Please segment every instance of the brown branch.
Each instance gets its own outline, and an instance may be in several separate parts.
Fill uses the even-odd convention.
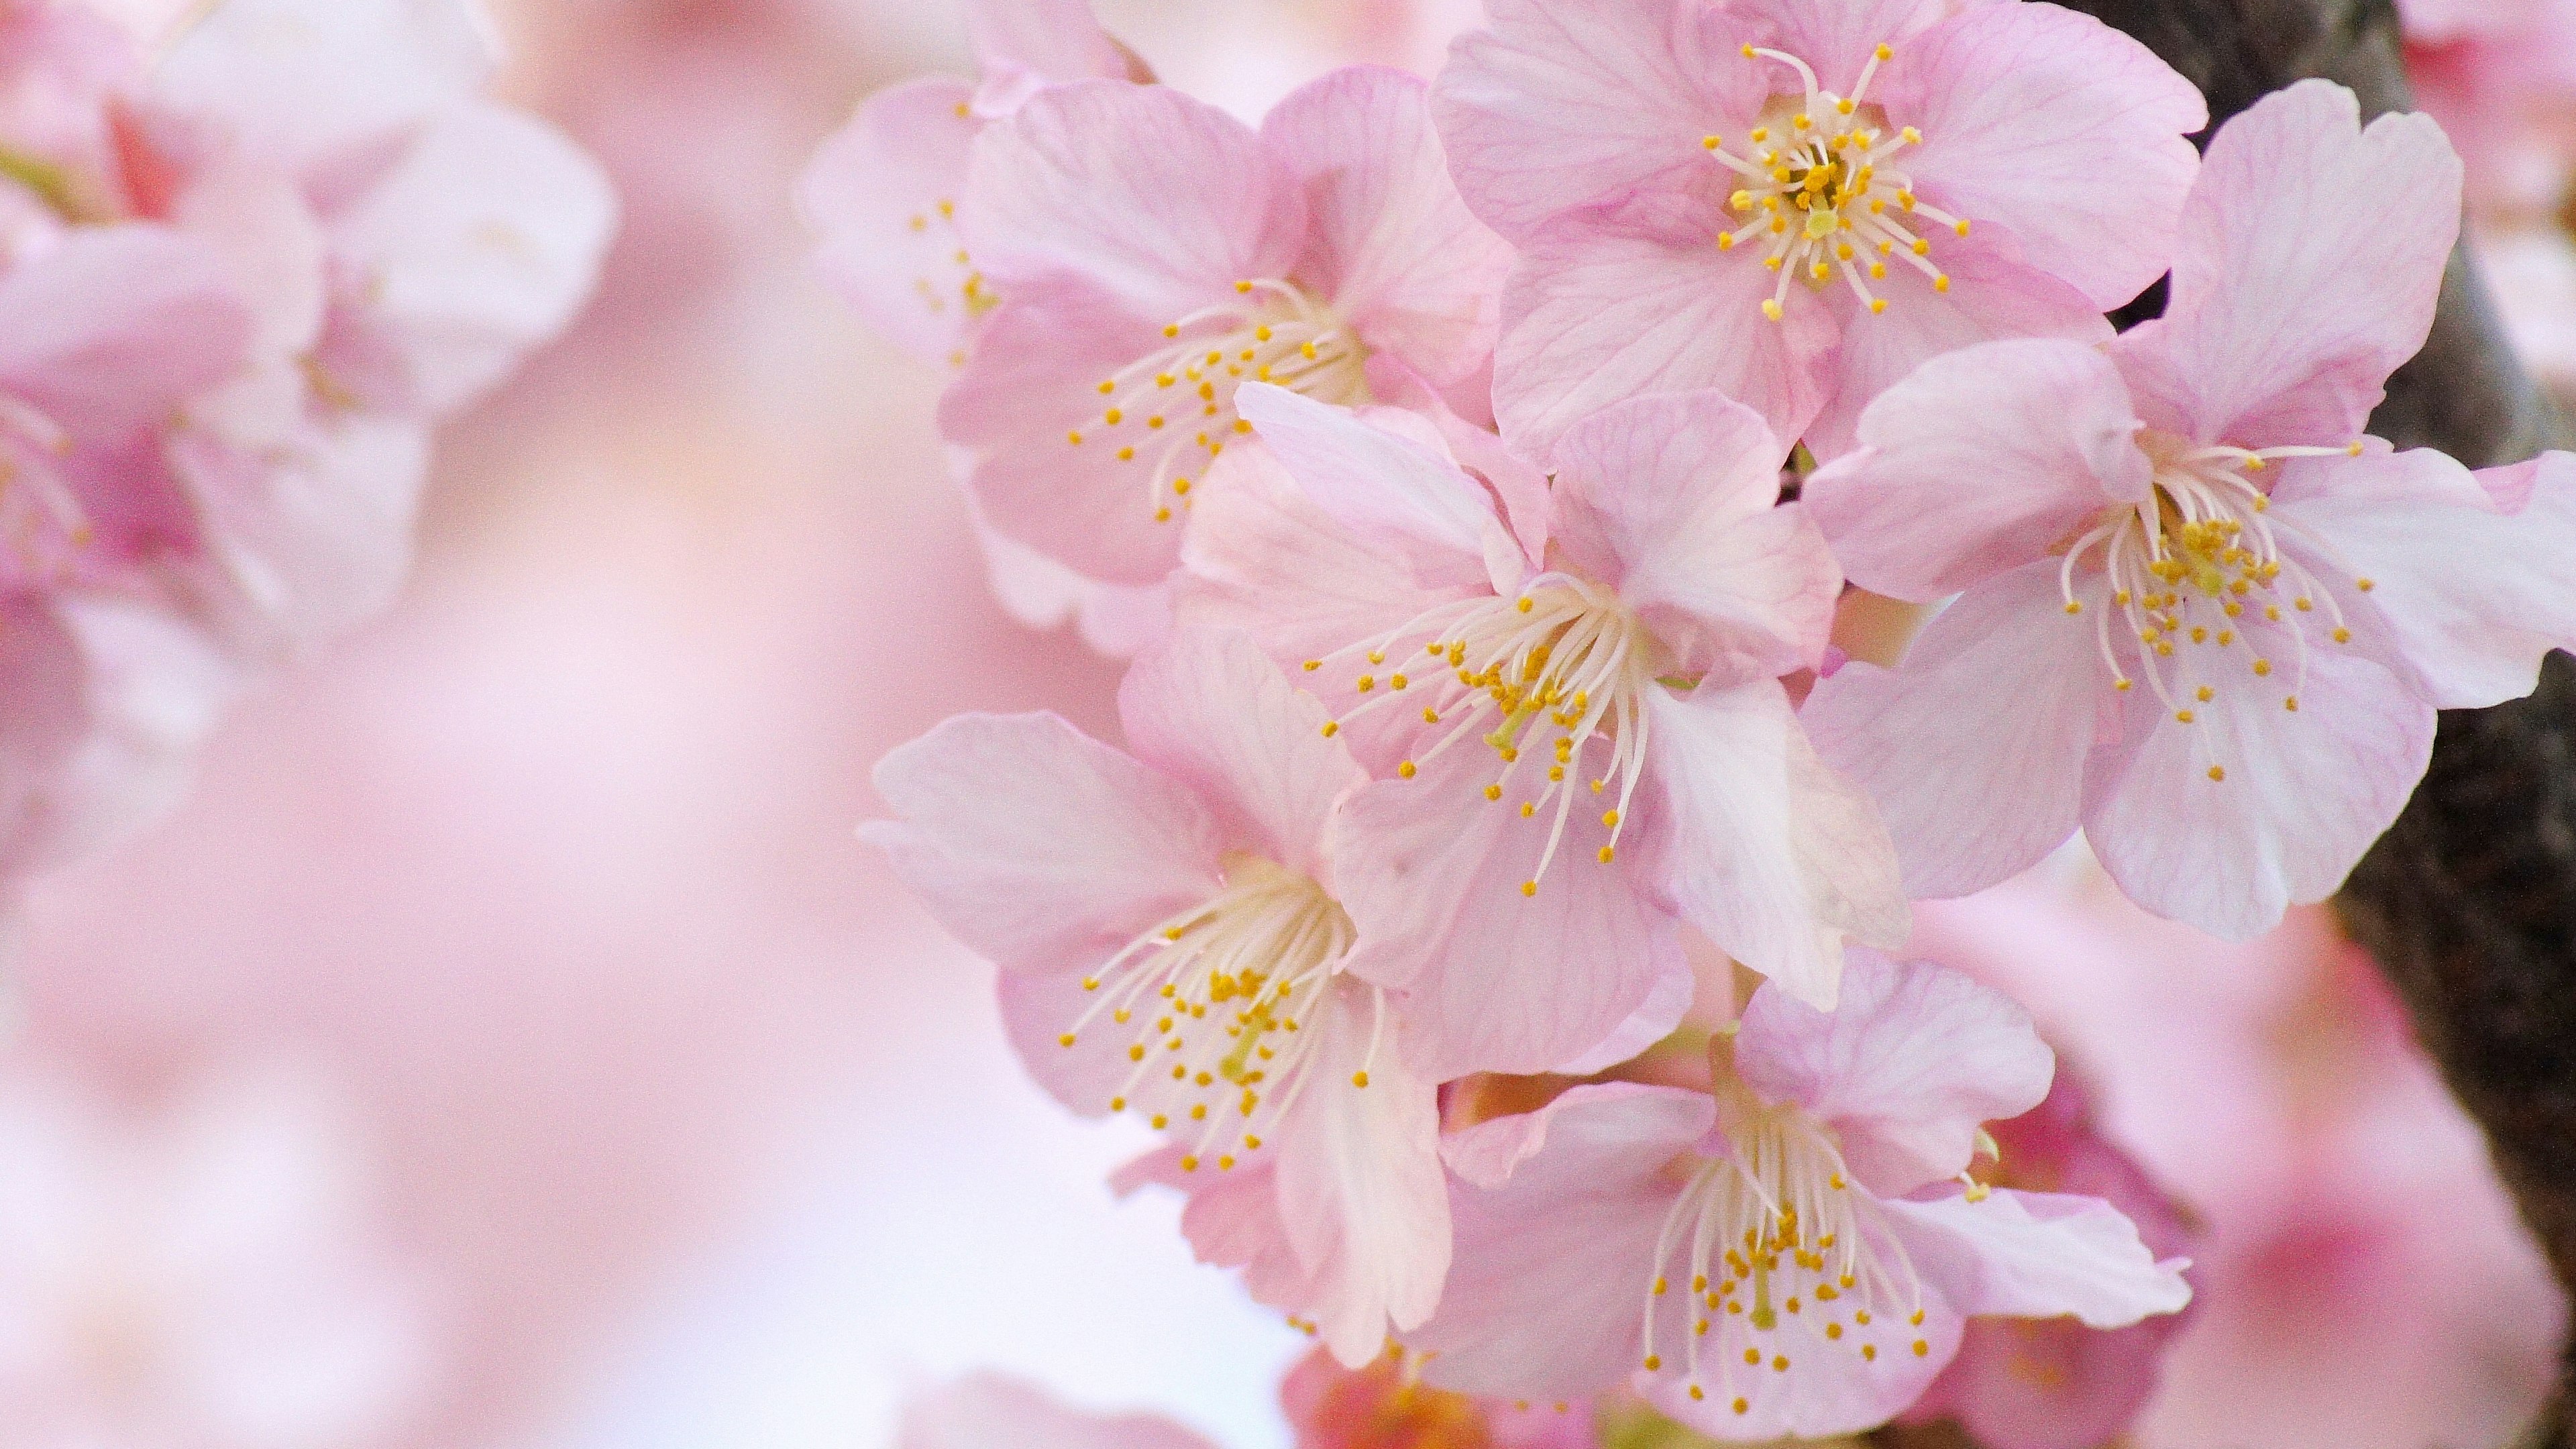
[[[2563,1284],[2576,1288],[2576,663],[2553,654],[2537,694],[2491,710],[2445,713],[2428,775],[2399,821],[2356,870],[2337,903],[2348,928],[2375,956],[2411,1011],[2419,1038],[2488,1139],[2495,1162]],[[2412,106],[2391,0],[2062,0],[2140,39],[2202,88],[2217,123],[2291,80],[2320,75],[2355,89],[2367,115]],[[2395,375],[2372,430],[2400,446],[2436,446],[2476,468],[2520,460],[2576,439],[2515,359],[2465,250],[2449,266],[2437,321],[2425,350]],[[2525,1449],[2576,1449],[2576,1353],[2569,1354],[2555,1401],[2523,1437]],[[1882,1433],[1886,1449],[1975,1449],[1964,1436],[1922,1440],[1920,1430]],[[2133,318],[2161,309],[2161,288],[2138,303]]]

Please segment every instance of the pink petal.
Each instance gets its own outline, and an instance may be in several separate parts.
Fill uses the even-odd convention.
[[[1769,92],[1769,77],[1737,53],[1737,40],[1693,0],[1490,0],[1487,28],[1460,36],[1434,88],[1434,109],[1467,205],[1505,236],[1525,243],[1549,217],[1670,173],[1706,169],[1703,135],[1752,115]]]
[[[1137,1069],[1129,1054],[1135,1036],[1102,1016],[1084,1020],[1101,1001],[1100,993],[1085,990],[1081,973],[1003,970],[995,983],[996,1002],[1006,1037],[1028,1075],[1070,1112],[1089,1119],[1112,1115],[1112,1102],[1137,1091]],[[1069,1047],[1062,1039],[1070,1033],[1076,1039]]]
[[[1727,9],[1755,32],[1755,42],[1796,55],[1813,69],[1823,88],[1849,96],[1877,46],[1896,45],[1901,56],[1910,48],[1900,44],[1953,9],[1970,8],[1988,0],[1969,0],[1966,8],[1939,0],[1736,0]],[[1797,95],[1800,78],[1783,66],[1769,72],[1775,90]]]
[[[2199,440],[2251,446],[2340,445],[2360,436],[2391,372],[2420,348],[2430,327],[2442,274],[2460,223],[2461,163],[2436,124],[2422,115],[2383,115],[2362,130],[2353,93],[2330,82],[2309,79],[2266,97],[2221,128],[2187,204],[2166,315],[2123,336],[2113,349],[2154,426]]]
[[[1525,769],[1498,801],[1482,794],[1499,770],[1492,753],[1470,740],[1422,768],[1418,778],[1382,780],[1353,794],[1345,805],[1335,847],[1338,893],[1363,937],[1349,969],[1405,991],[1409,1058],[1425,1076],[1444,1081],[1474,1071],[1544,1072],[1576,1060],[1609,1039],[1677,973],[1685,972],[1669,919],[1641,897],[1626,868],[1596,859],[1610,833],[1593,810],[1573,810],[1554,859],[1540,871],[1554,809],[1524,819],[1517,808],[1539,770]]]
[[[1286,161],[1305,188],[1312,240],[1296,271],[1301,280],[1325,293],[1371,348],[1391,351],[1438,385],[1473,374],[1490,357],[1499,327],[1499,295],[1512,258],[1509,247],[1470,213],[1454,187],[1430,114],[1428,86],[1416,77],[1376,66],[1341,69],[1289,95],[1264,120],[1265,146]]]
[[[175,439],[170,456],[216,554],[253,617],[245,623],[282,645],[327,638],[373,617],[390,605],[411,568],[418,505],[428,468],[429,428],[408,418],[354,413],[300,427],[285,447],[226,446],[199,431]]]
[[[1281,1129],[1276,1180],[1281,1213],[1291,1244],[1311,1275],[1313,1295],[1293,1307],[1317,1325],[1328,1347],[1346,1367],[1360,1367],[1382,1354],[1390,1332],[1418,1328],[1437,1306],[1451,1258],[1448,1188],[1440,1158],[1436,1085],[1406,1069],[1390,1043],[1371,1053],[1370,990],[1346,979],[1333,988],[1338,1004],[1306,1069],[1314,1074]],[[1353,1085],[1362,1070],[1368,1085]]]
[[[2127,303],[2167,270],[2182,208],[2200,161],[2187,137],[2208,125],[2207,105],[2195,87],[2139,42],[2084,14],[2050,5],[2010,4],[1970,9],[1898,46],[1877,90],[1893,118],[1918,126],[1925,141],[1899,160],[1923,195],[1979,228],[1995,225],[2012,238],[2025,262],[2070,284],[2105,312]]]
[[[1316,700],[1295,690],[1252,640],[1240,634],[1188,631],[1137,662],[1121,685],[1118,705],[1129,747],[1141,761],[1190,786],[1223,824],[1229,838],[1247,843],[1266,858],[1316,879],[1326,876],[1320,845],[1337,799],[1369,780],[1343,745],[1323,734],[1326,713]]]
[[[826,280],[880,333],[918,356],[945,359],[961,347],[973,315],[966,286],[974,274],[953,216],[965,183],[970,145],[983,124],[968,114],[972,86],[948,78],[927,78],[882,90],[863,103],[852,120],[823,144],[801,179],[797,198],[805,221],[821,240],[816,262]]]
[[[1774,677],[1820,663],[1841,588],[1840,570],[1812,521],[1798,507],[1776,507],[1786,449],[1756,415],[1715,392],[1651,396],[1615,405],[1574,426],[1556,445],[1556,542],[1575,569],[1610,584],[1677,655],[1678,672],[1718,675],[1729,681]]]
[[[1019,1449],[1042,1444],[1051,1449],[1211,1449],[1208,1440],[1159,1415],[1137,1414],[1115,1416],[1072,1410],[1032,1384],[990,1372],[976,1374],[911,1399],[904,1407],[895,1449]]]
[[[1374,421],[1273,385],[1247,382],[1237,393],[1236,407],[1287,472],[1319,507],[1355,534],[1392,540],[1402,547],[1415,575],[1428,583],[1470,583],[1482,577],[1489,542],[1506,535],[1489,493],[1455,464],[1436,435],[1402,426],[1411,414],[1395,414]]]
[[[2454,461],[2428,449],[2395,454],[2316,460],[2285,473],[2272,516],[2318,540],[2332,556],[2374,585],[2368,596],[2394,630],[2397,647],[2431,688],[2436,708],[2479,708],[2527,695],[2536,687],[2540,662],[2551,649],[2576,647],[2576,590],[2568,587],[2568,561],[2576,556],[2576,455],[2557,453],[2472,478]],[[2508,473],[2519,507],[2500,509],[2480,482]]]
[[[2002,338],[2045,337],[2090,344],[2110,339],[2113,331],[2092,302],[2071,286],[2044,272],[2007,257],[1996,243],[1974,237],[1938,248],[1932,256],[1950,278],[1947,292],[1937,292],[1918,274],[1899,274],[1883,286],[1888,309],[1874,314],[1858,309],[1855,298],[1836,283],[1832,304],[1850,314],[1843,324],[1828,401],[1803,433],[1810,450],[1821,460],[1831,460],[1854,446],[1861,410],[1931,357]]]
[[[2040,1040],[2029,1014],[2003,994],[1954,971],[1926,962],[1896,963],[1874,951],[1855,949],[1848,956],[1841,1002],[1824,1012],[1769,986],[1756,992],[1744,1011],[1735,1046],[1737,1071],[1765,1099],[1795,1101],[1836,1129],[1845,1160],[1861,1183],[1883,1198],[1899,1196],[1968,1168],[1984,1121],[2018,1116],[2039,1104],[2049,1091],[2055,1056]]]
[[[1005,295],[1039,283],[1077,281],[1103,291],[1130,314],[1164,325],[1232,295],[1239,280],[1286,277],[1303,249],[1307,220],[1295,175],[1255,132],[1222,112],[1167,88],[1088,79],[1051,88],[1030,99],[1011,119],[988,128],[975,147],[961,221],[968,249],[987,276]]]
[[[873,780],[897,818],[865,824],[861,837],[888,851],[897,872],[940,921],[970,947],[1013,971],[1072,973],[1100,961],[1166,914],[1221,890],[1217,863],[1226,844],[1210,811],[1184,786],[1083,735],[1055,715],[965,715],[949,720],[880,760]]]
[[[1088,0],[967,0],[964,6],[971,42],[980,65],[989,70],[1013,66],[1058,82],[1097,77],[1116,79],[1130,75],[1129,56],[1098,24]]]
[[[938,420],[943,436],[975,453],[966,481],[984,518],[997,530],[1093,579],[1131,586],[1159,584],[1177,561],[1181,529],[1177,498],[1156,490],[1152,472],[1155,453],[1133,421],[1122,434],[1098,428],[1101,381],[1163,344],[1159,327],[1138,320],[1096,290],[1051,287],[997,309],[986,321],[966,368],[942,398]],[[1118,458],[1121,446],[1136,447],[1131,460]]]
[[[139,224],[75,230],[60,246],[0,277],[0,388],[31,403],[77,440],[115,443],[134,431],[169,424],[187,396],[224,380],[246,364],[253,318],[228,285],[220,258],[195,241],[159,227]]]
[[[1465,1392],[1534,1400],[1585,1395],[1624,1382],[1641,1361],[1640,1336],[1656,1238],[1681,1186],[1665,1170],[1714,1125],[1714,1102],[1703,1093],[1627,1084],[1577,1086],[1535,1113],[1536,1124],[1502,1118],[1464,1134],[1540,1135],[1541,1143],[1500,1187],[1456,1193],[1453,1267],[1438,1315],[1408,1341],[1434,1353],[1424,1370],[1430,1382]]]
[[[1642,870],[1668,890],[1679,914],[1735,959],[1803,999],[1829,1006],[1835,999],[1846,936],[1888,946],[1903,940],[1909,925],[1893,847],[1869,800],[1820,761],[1777,682],[1765,680],[1731,687],[1712,680],[1684,698],[1658,688],[1647,695],[1649,773],[1659,807],[1668,817]]]
[[[1803,287],[1790,287],[1782,322],[1768,321],[1762,309],[1776,284],[1751,247],[1720,253],[1713,239],[1733,224],[1714,195],[1696,190],[1642,189],[1615,203],[1559,217],[1533,235],[1505,290],[1503,335],[1497,354],[1495,402],[1504,435],[1526,453],[1544,458],[1573,423],[1614,403],[1650,393],[1715,389],[1754,409],[1781,440],[1802,436],[1826,400],[1826,367],[1838,330],[1829,310]]]
[[[2428,764],[2435,712],[2377,661],[2316,638],[2300,679],[2298,645],[2248,611],[2242,620],[2245,648],[2274,662],[2274,674],[2262,679],[2231,673],[2213,681],[2213,700],[2190,702],[2195,722],[2186,723],[2142,686],[2124,698],[2142,742],[2124,776],[2089,788],[2084,827],[2096,856],[2131,899],[2151,911],[2230,940],[2246,940],[2277,923],[2287,906],[2321,900],[2335,890],[2361,855],[2392,823]],[[2283,707],[2294,690],[2298,710]]]
[[[2027,869],[2070,838],[2079,820],[2086,765],[2114,707],[2113,676],[2100,655],[2095,625],[2108,601],[2092,586],[2085,616],[2065,615],[2055,561],[2041,561],[1981,584],[1934,618],[1897,670],[1856,661],[1817,683],[1801,714],[1822,758],[1866,791],[1884,816],[1901,862],[1905,892],[1916,899],[1972,894]]]
[[[2088,1326],[2101,1329],[2125,1327],[2149,1315],[2177,1312],[2189,1302],[2192,1292],[2182,1275],[2186,1260],[2156,1261],[2125,1214],[2098,1198],[1998,1189],[1976,1203],[1957,1193],[1931,1200],[1884,1202],[1918,1271],[1966,1314],[2048,1318],[2069,1314]]]

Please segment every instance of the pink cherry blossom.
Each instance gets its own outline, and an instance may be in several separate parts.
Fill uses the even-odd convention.
[[[1853,951],[1840,1004],[1822,1012],[1766,983],[1747,1004],[1718,1094],[1624,1083],[1578,1086],[1537,1112],[1469,1128],[1450,1157],[1481,1164],[1480,1182],[1457,1193],[1457,1260],[1439,1315],[1409,1340],[1430,1353],[1430,1380],[1466,1392],[1539,1398],[1584,1394],[1626,1381],[1683,1424],[1735,1440],[1848,1433],[1882,1423],[1914,1401],[1956,1353],[1969,1315],[2072,1316],[2105,1328],[2180,1309],[2190,1298],[2178,1261],[2157,1262],[2125,1215],[2097,1198],[1990,1188],[1969,1175],[1984,1121],[2023,1113],[2045,1097],[2053,1063],[2025,1013],[1998,994],[1946,969]]]
[[[1090,578],[1139,587],[1161,582],[1176,564],[1191,492],[1224,449],[1250,429],[1233,407],[1238,385],[1264,379],[1334,403],[1370,401],[1372,361],[1447,387],[1479,377],[1491,349],[1506,248],[1468,214],[1452,187],[1420,81],[1393,71],[1355,66],[1329,75],[1281,101],[1258,131],[1167,88],[1095,80],[1046,88],[978,139],[960,225],[979,272],[1004,300],[979,331],[968,364],[941,404],[942,433],[975,454],[968,483],[989,525]]]
[[[1072,1408],[1039,1387],[999,1373],[985,1371],[916,1395],[904,1407],[894,1449],[1129,1449],[1213,1449],[1207,1439],[1169,1419],[1154,1414],[1095,1414]]]
[[[1280,1399],[1294,1433],[1296,1449],[1597,1449],[1601,1442],[1590,1403],[1534,1404],[1474,1399],[1422,1382],[1423,1357],[1392,1345],[1365,1368],[1345,1368],[1320,1350],[1298,1361],[1280,1385]]]
[[[1323,699],[1377,779],[1348,803],[1345,902],[1364,929],[1381,937],[1418,1015],[1439,1024],[1420,1038],[1422,1068],[1443,1079],[1476,1070],[1534,1072],[1617,1060],[1662,1036],[1690,1000],[1675,918],[1806,999],[1831,1003],[1845,935],[1891,943],[1907,929],[1889,842],[1863,798],[1822,766],[1798,726],[1778,677],[1819,662],[1840,580],[1821,539],[1798,507],[1777,507],[1782,446],[1752,413],[1712,393],[1635,400],[1592,418],[1560,442],[1553,485],[1495,445],[1472,452],[1482,476],[1464,470],[1450,445],[1490,437],[1388,409],[1355,414],[1274,388],[1246,387],[1239,402],[1265,446],[1236,456],[1194,523],[1182,616],[1249,630]]]
[[[380,1436],[416,1407],[434,1348],[418,1289],[390,1258],[367,1221],[352,1146],[306,1090],[281,1081],[239,1081],[208,1088],[155,1123],[137,1123],[60,1085],[19,1076],[0,1096],[0,1422],[12,1447],[69,1449],[108,1444],[201,1446],[205,1449],[332,1449]]]
[[[1658,391],[1717,388],[1757,409],[1776,432],[1829,458],[1847,449],[1860,407],[1929,355],[2013,335],[2098,340],[2110,331],[2100,314],[2128,301],[2164,271],[2196,160],[2186,136],[2208,120],[2197,91],[2141,45],[2089,17],[2041,3],[1935,5],[1916,0],[1495,0],[1489,31],[1461,38],[1438,85],[1438,113],[1468,205],[1525,251],[1506,292],[1495,404],[1507,434],[1542,451],[1581,417],[1613,401]]]
[[[2427,764],[2436,708],[2479,707],[2529,692],[2547,649],[2576,641],[2576,611],[2558,573],[2576,538],[2576,457],[2557,455],[2478,477],[2432,451],[2394,453],[2361,435],[2389,372],[2422,345],[2458,222],[2459,166],[2436,126],[2420,116],[2385,116],[2362,129],[2351,92],[2309,81],[2263,100],[2220,132],[2187,209],[2169,311],[2102,350],[2037,339],[1993,344],[1930,362],[1863,416],[1863,450],[1812,477],[1806,498],[1857,584],[1927,603],[1964,590],[1893,671],[1857,662],[1817,685],[1806,712],[1824,756],[1865,784],[1887,815],[1914,896],[1961,895],[2009,877],[2064,841],[2079,822],[2108,872],[2147,909],[2240,940],[2330,893],[2401,808]]]
[[[2126,1433],[2157,1387],[2167,1346],[2193,1313],[2189,1307],[2121,1328],[2099,1330],[2072,1319],[1972,1319],[1963,1336],[1960,1353],[1905,1418],[1912,1423],[1955,1417],[1985,1449],[2093,1449]],[[2101,1134],[2084,1088],[2062,1060],[2048,1097],[2032,1111],[1990,1127],[2000,1153],[1988,1176],[1994,1186],[2101,1198],[2132,1220],[2147,1248],[2161,1260],[2196,1256],[2201,1233],[2189,1225],[2182,1210],[2133,1158]]]
[[[1400,1026],[1381,987],[1355,973],[1371,946],[1336,896],[1347,884],[1326,839],[1332,810],[1367,778],[1344,746],[1324,736],[1322,706],[1299,694],[1246,639],[1186,634],[1133,668],[1119,696],[1132,756],[1086,739],[1053,715],[963,716],[885,757],[875,779],[899,818],[864,830],[947,927],[1002,967],[1002,1008],[1023,1058],[1048,1089],[1079,1113],[1132,1112],[1171,1137],[1171,1148],[1138,1171],[1193,1192],[1189,1231],[1205,1257],[1250,1265],[1254,1295],[1312,1320],[1346,1363],[1368,1362],[1393,1328],[1416,1326],[1431,1312],[1448,1259],[1448,1223],[1433,1082],[1410,1071],[1393,1043]]]

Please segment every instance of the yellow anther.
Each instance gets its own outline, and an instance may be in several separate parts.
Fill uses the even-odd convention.
[[[1338,722],[1329,720],[1321,727],[1321,732],[1324,737],[1329,738],[1336,736],[1340,730]]]
[[[1762,303],[1762,310],[1767,318],[1776,322],[1782,320],[1783,310],[1780,302],[1775,299],[1765,299]]]
[[[1521,887],[1521,893],[1526,897],[1534,897],[1537,893],[1537,882],[1533,880],[1526,880]]]
[[[2194,712],[2188,709],[2177,710],[2175,718],[2178,722],[2188,724],[2194,722],[2195,718]]]
[[[1502,787],[1498,784],[1489,784],[1485,789],[1485,797],[1490,801],[1499,800],[1502,793]]]
[[[1069,443],[1078,447],[1083,441],[1083,435],[1078,429],[1068,433]]]
[[[1366,1088],[1369,1084],[1369,1075],[1364,1069],[1353,1074],[1352,1085],[1357,1088]]]
[[[2209,780],[2216,782],[2225,780],[2225,772],[2222,766],[2212,765],[2207,772]]]
[[[2068,600],[2064,606],[2064,612],[2070,615],[2080,614],[2083,610],[2080,601]]]
[[[1397,772],[1400,777],[1408,780],[1414,778],[1418,772],[1415,762],[1408,760],[1400,763]]]

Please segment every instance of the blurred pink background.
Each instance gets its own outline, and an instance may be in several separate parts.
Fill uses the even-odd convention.
[[[882,1444],[905,1386],[986,1364],[1021,1370],[1088,1404],[1156,1404],[1245,1449],[1283,1444],[1273,1385],[1304,1341],[1188,1257],[1164,1201],[1113,1202],[1101,1180],[1141,1139],[1067,1118],[1024,1079],[1001,1043],[984,968],[938,934],[854,838],[876,756],[955,710],[1052,707],[1102,730],[1115,673],[1070,638],[1016,627],[993,602],[930,428],[939,377],[874,341],[815,280],[787,197],[806,155],[870,88],[924,69],[964,70],[962,25],[950,0],[516,0],[498,7],[513,97],[568,125],[623,189],[626,227],[588,318],[443,442],[413,585],[396,613],[251,701],[207,753],[190,802],[151,835],[36,890],[19,968],[22,1076],[86,1095],[138,1133],[237,1081],[295,1083],[353,1182],[362,1237],[418,1323],[417,1382],[352,1445],[796,1448]],[[1925,945],[2016,990],[2103,1083],[2112,1126],[2212,1224],[2203,1312],[2140,1439],[2150,1449],[2492,1445],[2542,1385],[2563,1312],[2463,1121],[2423,1070],[2371,974],[2305,918],[2256,948],[2224,950],[2095,898],[2078,859],[1927,924]],[[1103,18],[1172,81],[1247,114],[1343,59],[1430,66],[1475,6],[1337,0],[1101,0]]]

